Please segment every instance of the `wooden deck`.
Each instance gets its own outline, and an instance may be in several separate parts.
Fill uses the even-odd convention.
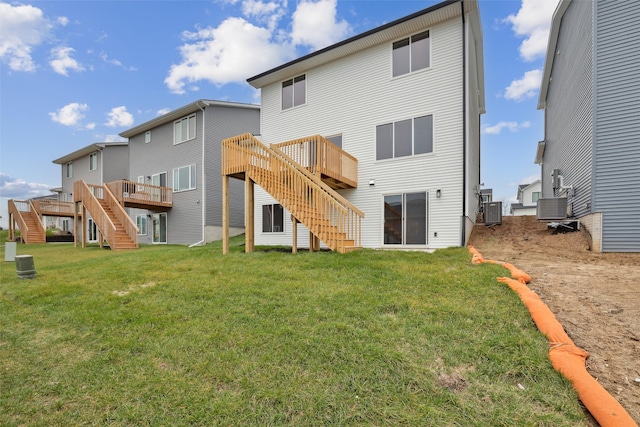
[[[106,184],[119,203],[125,207],[139,208],[143,209],[168,208],[172,208],[172,189],[143,183],[139,183],[123,180],[119,180]]]
[[[321,175],[334,174],[331,179],[348,186],[357,184],[357,161],[353,157],[340,154],[340,157],[352,157],[345,163],[355,162],[355,166],[346,167],[350,177],[338,173],[337,163],[324,158],[323,154],[333,152],[326,145],[331,143],[320,137],[307,138],[268,147],[250,134],[245,134],[223,140],[222,145],[223,203],[223,252],[228,253],[228,180],[230,176],[245,180],[245,231],[246,238],[245,251],[252,252],[254,243],[254,210],[253,183],[258,184],[291,213],[294,221],[304,224],[310,230],[311,250],[318,246],[318,238],[333,250],[344,253],[361,247],[361,222],[364,214],[321,179]],[[293,158],[281,150],[280,146],[306,164],[301,165]],[[297,249],[297,237],[294,233],[293,250]],[[334,160],[339,156],[332,153]],[[317,146],[325,146],[320,151]]]

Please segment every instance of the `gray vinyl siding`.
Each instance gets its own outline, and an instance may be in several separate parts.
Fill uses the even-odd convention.
[[[129,150],[128,146],[122,145],[117,146],[106,146],[98,156],[103,156],[102,159],[98,158],[98,168],[103,168],[103,179],[104,183],[112,182],[117,180],[130,179],[129,174]]]
[[[592,42],[592,2],[584,1],[572,1],[563,18],[559,34],[557,48],[553,62],[545,112],[545,136],[546,144],[542,167],[543,185],[542,192],[544,197],[556,197],[561,195],[553,191],[550,176],[553,169],[559,169],[566,185],[573,185],[575,197],[569,199],[575,216],[582,216],[591,212],[591,198],[592,182],[591,178],[593,137]]]
[[[167,210],[167,244],[192,244],[202,240],[203,231],[202,222],[203,178],[202,163],[202,111],[198,110],[196,114],[196,138],[176,145],[173,144],[173,121],[161,125],[151,130],[151,143],[145,143],[145,136],[144,132],[129,138],[130,156],[130,179],[135,182],[138,176],[149,176],[163,172],[167,172],[167,186],[173,188],[173,169],[194,164],[196,165],[196,189],[173,193],[173,207]],[[141,235],[140,243],[152,243],[151,222],[148,223],[149,231],[146,237]],[[130,214],[134,220],[139,210],[130,209]]]
[[[594,211],[603,213],[602,236],[602,250],[606,252],[640,252],[640,120],[638,116],[640,109],[640,32],[637,27],[640,16],[640,3],[636,0],[596,1],[596,56],[595,65],[596,85],[595,90],[596,98],[594,162]]]
[[[260,130],[260,110],[256,108],[242,108],[215,106],[209,106],[206,110],[206,169],[207,173],[206,182],[206,202],[207,206],[206,217],[206,224],[212,226],[222,226],[222,187],[221,164],[221,140],[244,133],[258,134]],[[244,182],[230,177],[229,184],[229,211],[230,227],[244,227]]]

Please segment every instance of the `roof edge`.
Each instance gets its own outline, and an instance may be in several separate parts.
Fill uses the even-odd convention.
[[[571,0],[561,0],[556,9],[553,15],[549,37],[543,72],[537,109],[541,110],[546,108],[546,99],[551,79],[551,73],[555,56],[559,34],[560,26],[563,17],[570,4]]]
[[[111,146],[127,146],[129,142],[103,142],[99,143],[94,143],[84,147],[72,152],[52,161],[52,163],[57,164],[63,164],[68,162],[79,158],[96,151],[102,150],[106,147]]]

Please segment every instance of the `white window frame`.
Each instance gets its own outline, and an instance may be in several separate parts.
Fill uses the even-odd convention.
[[[374,154],[376,161],[386,161],[407,158],[411,158],[419,156],[432,155],[435,151],[435,116],[432,114],[424,114],[411,118],[407,118],[377,125],[376,126],[376,139],[374,148],[375,152]],[[415,153],[416,149],[415,147],[416,142],[415,138],[416,130],[416,119],[418,119],[431,116],[431,150],[423,153]],[[395,124],[411,119],[411,155],[396,156]],[[378,153],[377,128],[381,126],[385,126],[390,124],[392,127],[392,157],[378,158]]]
[[[284,111],[292,109],[301,106],[306,105],[307,101],[307,83],[306,74],[302,74],[286,80],[281,83],[280,93],[281,95],[281,110]],[[296,104],[296,95],[295,86],[296,80],[301,81],[298,79],[304,80],[304,98],[303,102]],[[288,82],[292,86],[291,99],[291,106],[285,107],[284,104],[285,97],[284,92],[284,87]]]
[[[73,161],[69,162],[68,161],[65,165],[66,178],[72,178],[73,176]]]
[[[197,127],[196,114],[194,113],[190,115],[174,121],[173,132],[174,141],[174,145],[180,144],[196,138],[197,131]],[[183,125],[187,127],[186,132],[186,139],[182,139],[182,129]],[[193,134],[191,134],[191,130],[190,121],[192,118],[194,122],[193,130]],[[180,135],[180,139],[177,138],[177,135]]]
[[[151,141],[151,132],[150,130],[145,132],[145,143],[150,143]]]
[[[425,30],[399,40],[392,42],[391,59],[391,70],[392,78],[396,78],[431,68],[431,54],[432,50],[431,41],[431,35],[430,30]],[[413,38],[416,38],[425,35],[427,37],[419,38],[416,42],[424,39],[425,38],[428,40],[428,65],[425,67],[414,69],[413,68],[412,50]],[[397,44],[406,42],[409,49],[408,67],[409,71],[397,74],[394,74],[394,52]]]
[[[179,192],[186,191],[195,190],[196,188],[197,175],[196,164],[189,165],[173,169],[173,192]],[[188,167],[188,177],[189,177],[187,186],[184,188],[180,188],[182,183],[180,181],[180,171]]]
[[[147,215],[145,214],[141,214],[136,216],[136,224],[138,228],[138,235],[147,235],[148,226]]]
[[[269,233],[267,234],[277,233],[281,234],[285,232],[285,222],[284,207],[276,202],[272,204],[268,204],[262,205],[261,209],[263,218],[262,219],[262,233]],[[280,206],[282,213],[282,225],[280,230],[275,230],[276,228],[274,214],[275,211],[274,206]],[[265,231],[264,226],[264,211],[267,206],[271,206],[270,213],[270,225],[271,231]]]
[[[89,157],[89,170],[92,171],[97,170],[98,164],[98,153],[97,151],[95,152],[90,154]]]

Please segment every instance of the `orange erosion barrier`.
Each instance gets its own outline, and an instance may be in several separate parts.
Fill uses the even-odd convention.
[[[609,394],[586,370],[586,360],[588,353],[575,345],[551,311],[538,295],[529,289],[526,285],[531,279],[529,275],[511,264],[492,260],[485,260],[482,256],[473,246],[468,246],[472,256],[472,262],[476,264],[487,262],[501,265],[510,270],[513,279],[502,277],[496,278],[499,282],[507,284],[511,289],[517,293],[529,311],[539,330],[548,337],[550,346],[549,357],[554,368],[569,380],[578,393],[580,399],[584,405],[602,427],[639,427],[618,401]]]

